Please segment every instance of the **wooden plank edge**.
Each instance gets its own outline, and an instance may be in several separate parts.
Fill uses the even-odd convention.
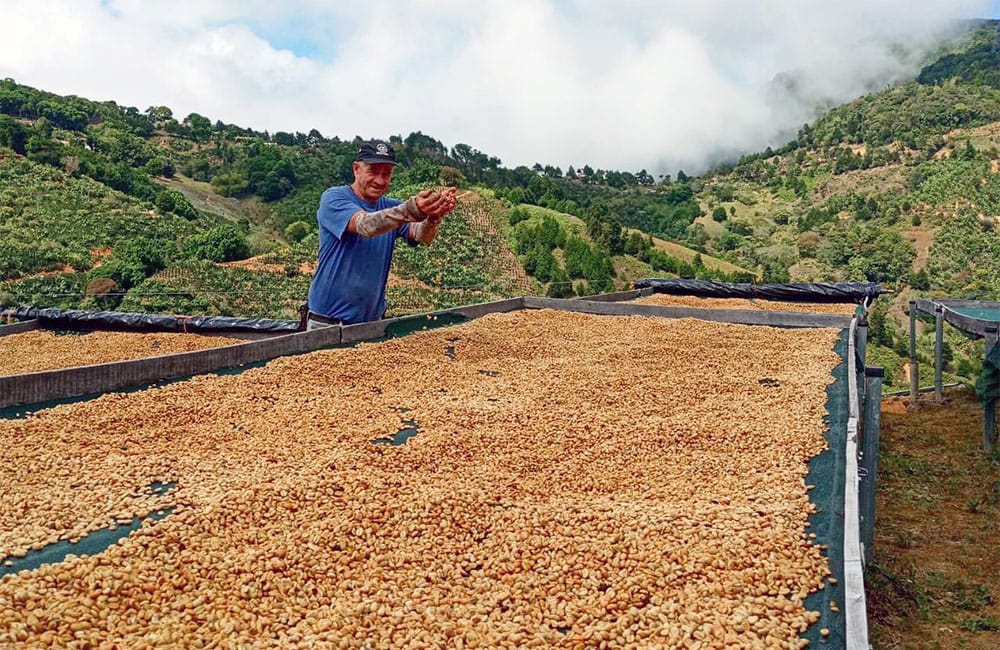
[[[341,344],[341,327],[331,327],[305,332],[300,332],[211,349],[169,354],[137,359],[5,376],[0,378],[0,408],[11,406],[39,403],[100,393],[172,379],[216,371],[262,361],[289,354],[296,354]]]
[[[848,369],[849,415],[847,425],[845,460],[844,544],[843,553],[845,587],[844,591],[845,607],[845,650],[869,650],[866,605],[864,583],[863,553],[861,548],[860,525],[859,476],[857,451],[860,410],[855,353],[855,339],[857,328],[857,320],[852,318],[848,340]]]
[[[31,319],[33,320],[22,321],[4,325],[0,325],[0,336],[12,335],[26,332],[41,329],[41,325],[40,321],[36,319]]]

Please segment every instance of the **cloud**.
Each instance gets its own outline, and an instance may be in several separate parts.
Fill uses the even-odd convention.
[[[722,158],[782,144],[823,105],[842,102],[916,72],[922,51],[959,19],[986,15],[995,9],[985,0],[800,1],[654,0],[480,0],[370,0],[361,10],[357,3],[306,0],[278,3],[261,0],[177,0],[167,4],[138,0],[4,0],[5,37],[0,40],[0,75],[46,90],[139,107],[167,104],[180,118],[191,112],[260,130],[319,131],[342,138],[404,135],[419,130],[449,145],[466,143],[513,166],[534,163],[664,173],[696,173]]]

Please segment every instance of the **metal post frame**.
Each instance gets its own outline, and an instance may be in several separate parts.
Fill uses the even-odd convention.
[[[943,366],[943,325],[944,315],[943,310],[939,306],[935,311],[935,377],[934,381],[935,393],[935,401],[940,404],[943,400],[942,378]]]
[[[915,301],[909,301],[909,317],[910,321],[909,336],[909,358],[910,380],[910,400],[909,404],[911,408],[915,408],[918,403],[919,391],[920,387],[919,380],[919,366],[916,356],[916,330],[917,310]]]
[[[996,423],[997,419],[997,407],[998,399],[984,401],[984,449],[987,454],[992,454],[995,445],[997,441]],[[990,338],[987,336],[984,342],[984,355],[988,355],[991,348]],[[1000,333],[998,333],[995,340],[996,344],[1000,345]]]
[[[868,323],[867,318],[859,318],[856,333],[856,349],[859,374],[859,389],[861,402],[864,402],[867,392],[867,382],[864,381],[864,374],[866,370],[866,359],[868,332]],[[861,418],[861,426],[863,430],[865,413],[862,409]]]
[[[997,404],[997,400],[993,400],[984,404],[984,448],[987,454],[991,454],[997,439],[996,425],[997,413],[996,408]]]
[[[880,367],[867,367],[865,371],[866,390],[864,404],[864,424],[862,436],[860,467],[861,473],[860,500],[861,536],[865,566],[870,565],[872,559],[875,517],[876,486],[880,432],[880,406],[884,376],[884,369]]]

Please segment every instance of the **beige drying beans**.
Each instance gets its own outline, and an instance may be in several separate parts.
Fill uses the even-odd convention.
[[[179,352],[185,352],[231,345],[246,342],[239,339],[217,336],[204,336],[180,333],[143,333],[98,331],[82,334],[70,334],[58,335],[46,330],[34,330],[27,332],[0,337],[0,375],[12,375],[141,358]]]
[[[666,294],[653,294],[630,302],[656,306],[681,307],[691,307],[711,309],[754,310],[837,314],[851,316],[855,313],[858,305],[847,303],[811,303],[733,298],[706,298]]]
[[[824,450],[825,387],[832,381],[837,330],[775,329],[684,320],[527,311],[502,314],[381,343],[283,358],[235,376],[203,376],[159,388],[56,407],[22,420],[0,422],[0,559],[152,512],[175,509],[97,556],[79,556],[0,579],[0,646],[253,647],[488,648],[557,647],[802,648],[799,634],[820,617],[802,603],[829,575],[826,559],[808,536],[807,460]],[[405,427],[405,421],[416,421],[420,432],[401,447],[371,444]],[[154,481],[178,483],[162,496],[148,487]]]

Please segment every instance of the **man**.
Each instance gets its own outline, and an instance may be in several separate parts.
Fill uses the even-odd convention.
[[[404,201],[385,197],[396,165],[394,149],[385,141],[373,140],[362,144],[352,165],[354,180],[351,185],[329,188],[322,194],[317,215],[320,234],[319,263],[309,291],[307,329],[339,324],[352,324],[376,320],[382,317],[386,308],[385,289],[396,238],[403,238],[412,246],[433,241],[443,216],[452,211],[456,204],[456,189],[452,187],[439,192],[426,190]]]

